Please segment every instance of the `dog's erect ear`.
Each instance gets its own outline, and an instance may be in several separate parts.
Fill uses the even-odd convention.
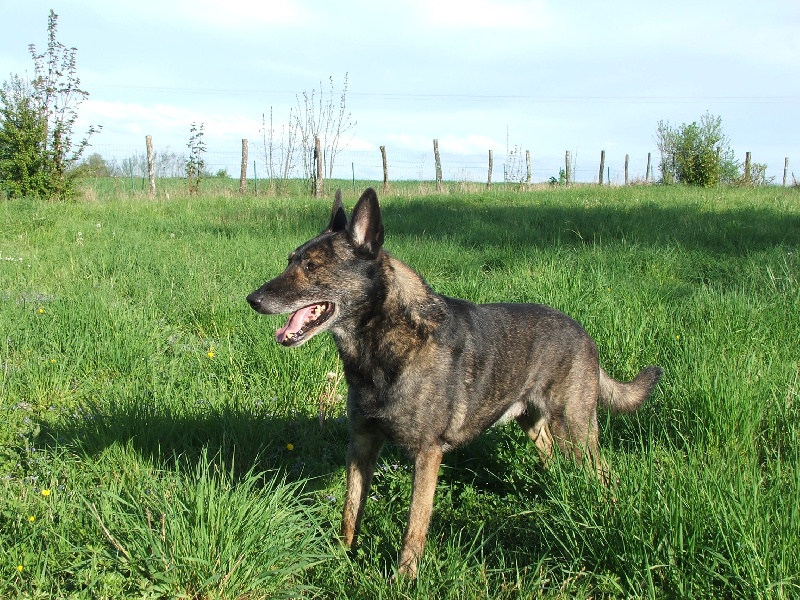
[[[323,231],[328,232],[334,232],[346,229],[347,225],[347,217],[341,199],[341,190],[336,190],[334,202],[332,207],[330,221],[327,228]]]
[[[384,240],[384,230],[377,195],[373,188],[367,188],[361,196],[353,211],[351,221],[347,227],[354,244],[372,256],[377,256]]]

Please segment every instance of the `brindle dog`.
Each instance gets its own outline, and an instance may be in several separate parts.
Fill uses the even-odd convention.
[[[387,439],[406,450],[414,460],[413,490],[398,572],[415,578],[427,535],[442,454],[470,441],[495,423],[514,418],[535,444],[545,465],[555,445],[580,463],[587,461],[604,483],[608,472],[598,448],[597,403],[617,413],[637,410],[659,380],[663,370],[654,366],[643,369],[631,383],[616,382],[599,365],[597,346],[581,325],[565,314],[545,305],[502,303],[481,305],[436,294],[418,273],[383,250],[384,230],[377,195],[368,188],[357,202],[349,222],[337,191],[328,228],[290,253],[286,270],[246,297],[253,309],[264,314],[292,313],[286,325],[276,330],[275,341],[287,347],[299,346],[322,331],[330,331],[338,348],[349,390],[347,404],[350,438],[347,454],[347,490],[341,529],[342,542],[349,548],[355,543],[379,452]]]

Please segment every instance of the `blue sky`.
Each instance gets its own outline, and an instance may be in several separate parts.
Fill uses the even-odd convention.
[[[237,153],[241,138],[258,141],[262,114],[272,110],[276,124],[286,120],[298,94],[318,87],[332,75],[337,89],[348,74],[347,107],[356,123],[347,149],[376,151],[381,144],[391,153],[431,152],[431,140],[437,137],[444,153],[478,155],[493,149],[497,156],[516,146],[530,150],[535,160],[556,160],[570,149],[581,163],[594,170],[602,148],[613,166],[630,153],[633,170],[642,170],[647,151],[655,153],[654,133],[659,119],[676,124],[698,120],[706,110],[722,117],[724,129],[738,157],[749,151],[780,180],[785,156],[800,179],[800,4],[797,0],[723,1],[674,0],[670,3],[521,0],[409,0],[404,2],[308,0],[282,1],[139,0],[132,2],[1,0],[0,78],[33,70],[27,44],[45,47],[48,10],[52,7],[59,16],[59,41],[77,48],[78,73],[90,97],[81,107],[81,125],[102,124],[103,132],[92,141],[98,149],[143,146],[144,134],[152,134],[157,145],[184,151],[192,121],[204,122],[209,151]]]

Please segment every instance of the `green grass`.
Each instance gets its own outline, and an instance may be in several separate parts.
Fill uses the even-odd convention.
[[[617,378],[630,378],[647,363],[664,366],[665,376],[650,402],[636,416],[602,418],[601,441],[617,482],[607,492],[565,460],[541,472],[532,446],[514,426],[493,429],[469,446],[447,455],[440,477],[429,540],[417,583],[391,583],[410,495],[410,469],[405,455],[389,446],[381,457],[357,552],[348,557],[335,542],[343,496],[347,432],[342,407],[343,383],[334,389],[328,374],[340,370],[332,341],[325,335],[292,352],[274,344],[273,333],[282,318],[257,316],[243,301],[247,293],[282,269],[288,252],[325,226],[330,203],[299,197],[239,197],[232,193],[149,201],[95,189],[89,201],[64,204],[19,201],[0,203],[0,597],[142,598],[147,597],[239,598],[279,597],[378,598],[798,597],[800,581],[800,195],[785,189],[598,188],[589,186],[518,193],[501,191],[414,196],[412,188],[397,190],[383,201],[388,250],[418,269],[438,292],[483,302],[498,300],[545,302],[577,317],[598,342],[603,366]],[[352,208],[356,196],[346,186],[345,204]]]

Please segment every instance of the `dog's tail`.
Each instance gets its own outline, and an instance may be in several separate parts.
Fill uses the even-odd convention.
[[[663,373],[662,368],[655,366],[650,366],[642,370],[631,382],[620,382],[611,377],[600,367],[600,384],[599,401],[601,405],[613,412],[622,413],[635,411],[651,393]]]

